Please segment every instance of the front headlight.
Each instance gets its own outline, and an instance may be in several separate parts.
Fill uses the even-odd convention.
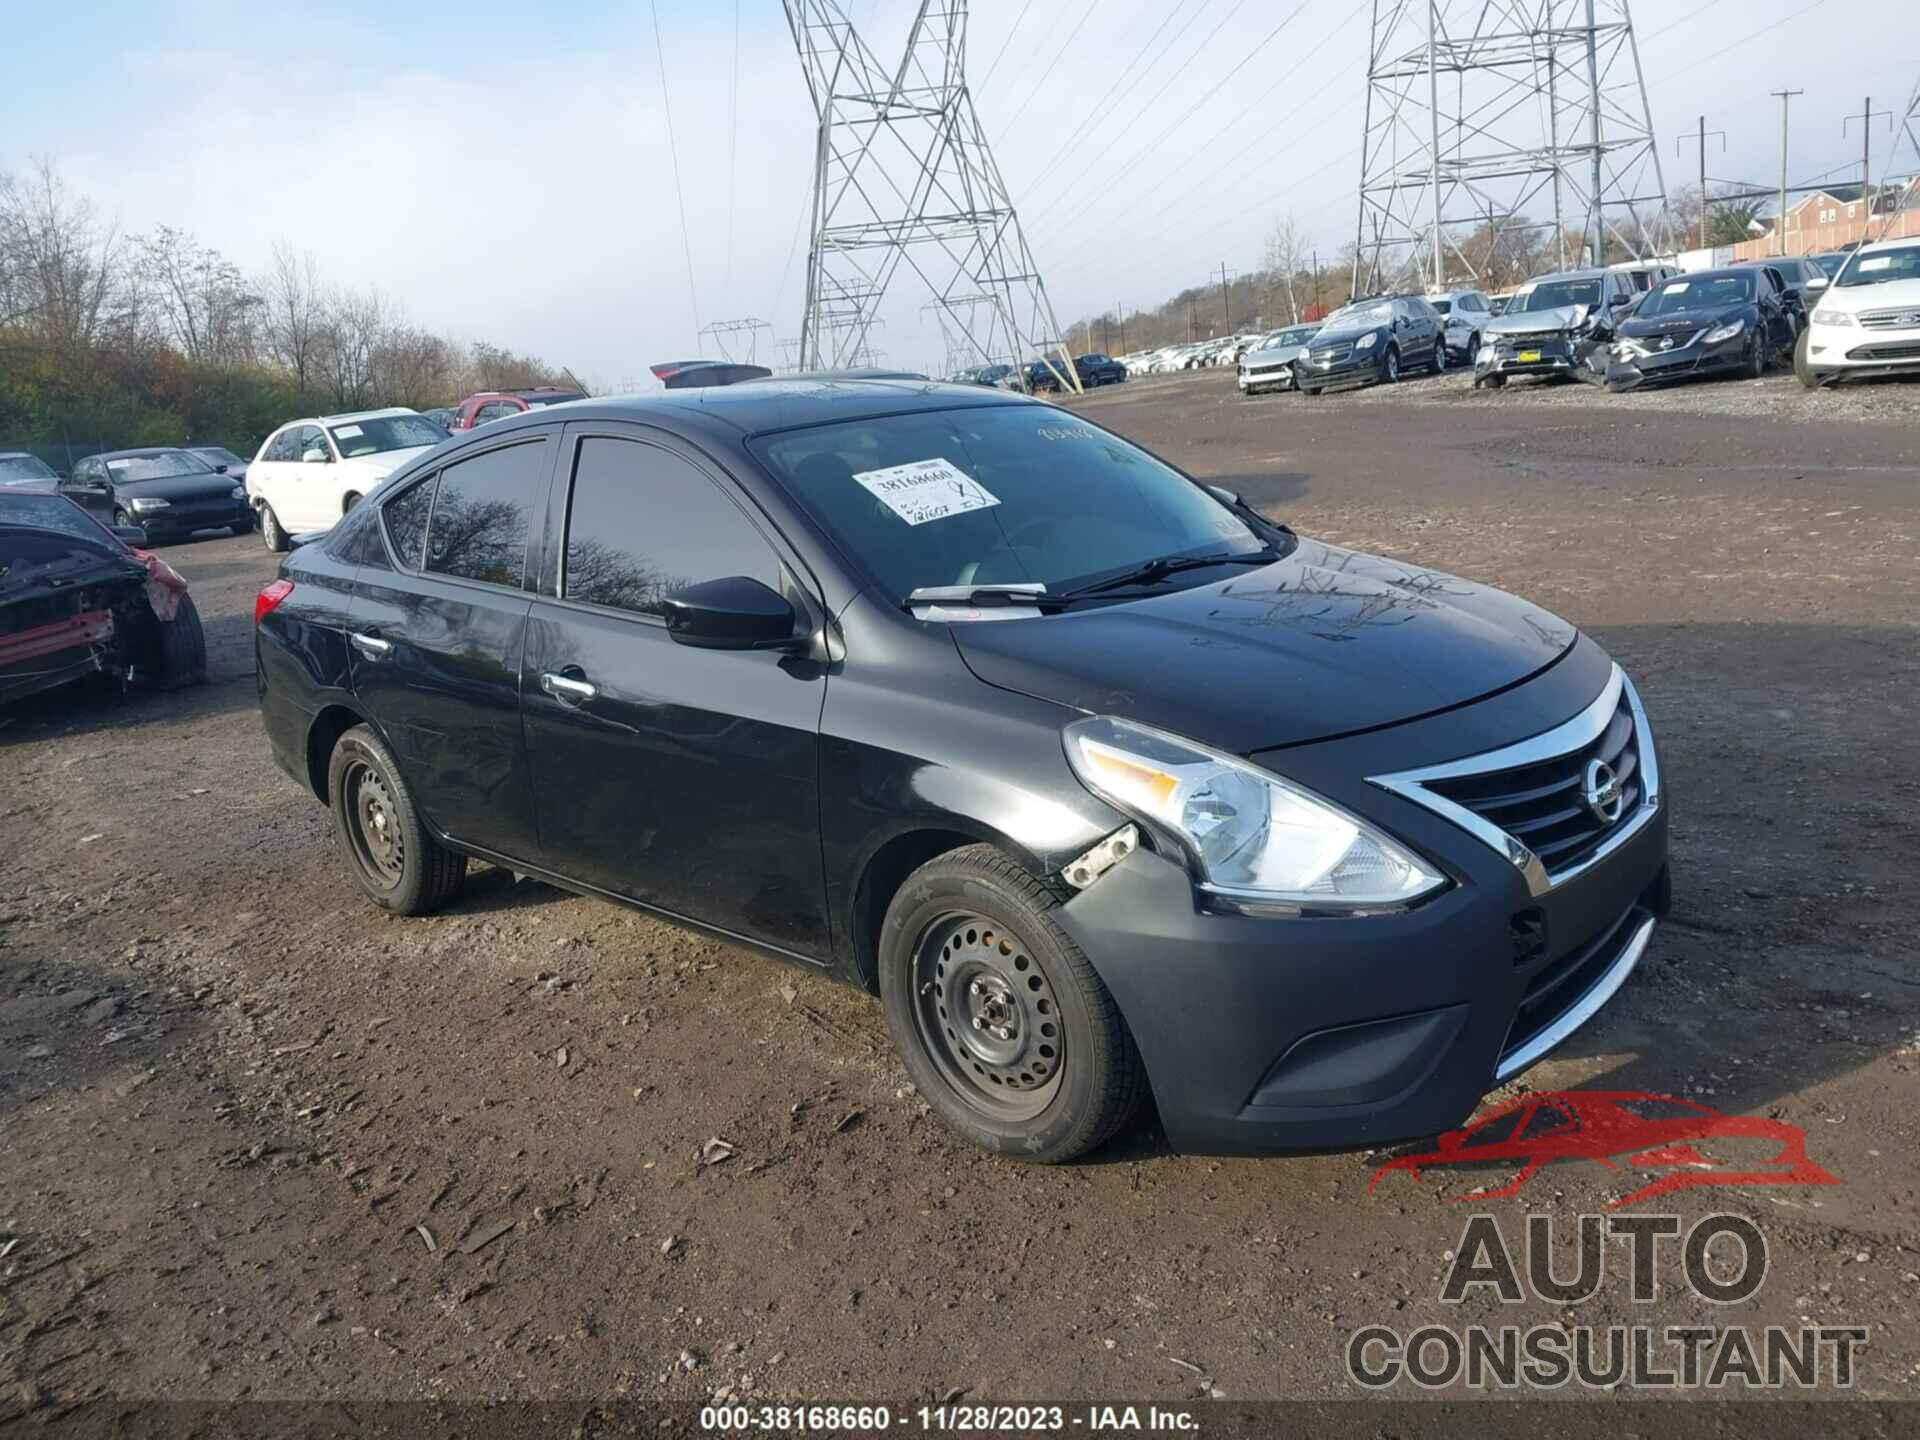
[[[1398,908],[1445,885],[1446,881],[1410,852],[1366,822],[1305,789],[1243,761],[1124,719],[1097,717],[1073,723],[1065,729],[1067,756],[1077,776],[1092,791],[1182,844],[1203,888],[1225,895],[1314,910],[1357,912]]]
[[[1744,332],[1745,328],[1744,320],[1737,320],[1709,331],[1703,338],[1703,343],[1707,345],[1718,345],[1735,338]]]
[[[153,497],[143,497],[130,500],[130,507],[134,513],[149,513],[169,508],[169,501],[163,498]]]
[[[1484,365],[1493,363],[1497,356],[1497,349],[1491,345],[1485,345],[1477,352],[1476,363]]]
[[[1852,314],[1839,310],[1822,308],[1815,311],[1812,316],[1812,322],[1819,325],[1837,327],[1852,327],[1855,322]]]
[[[1356,343],[1355,350],[1361,350],[1371,349],[1377,342],[1378,336],[1377,332],[1369,332]]]

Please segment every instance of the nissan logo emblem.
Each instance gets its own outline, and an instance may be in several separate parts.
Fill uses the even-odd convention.
[[[1610,825],[1619,819],[1624,809],[1624,789],[1618,774],[1604,761],[1594,760],[1586,767],[1583,790],[1583,797],[1591,813],[1604,824]]]

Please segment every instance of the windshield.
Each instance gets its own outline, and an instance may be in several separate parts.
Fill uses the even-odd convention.
[[[1311,325],[1303,325],[1280,330],[1270,335],[1264,343],[1264,348],[1277,348],[1303,345],[1315,335],[1319,327]]]
[[[842,547],[897,598],[927,586],[1040,582],[1057,591],[1073,582],[1169,555],[1260,552],[1268,543],[1207,492],[1133,446],[1050,407],[1018,405],[896,415],[784,433],[753,442],[755,454]]]
[[[1856,254],[1834,282],[1837,287],[1848,288],[1906,280],[1920,279],[1920,244],[1872,254]]]
[[[0,481],[9,481],[25,479],[57,479],[55,473],[36,457],[30,455],[0,456]]]
[[[58,531],[111,547],[118,547],[119,543],[107,530],[76,505],[60,495],[15,494],[0,499],[0,524],[18,525]]]
[[[1531,313],[1576,305],[1595,306],[1600,302],[1601,284],[1598,279],[1553,281],[1542,283],[1522,298],[1517,306],[1509,306],[1509,313]]]
[[[1437,299],[1429,302],[1437,313],[1444,316],[1451,313],[1452,301],[1445,299]]]
[[[328,429],[343,460],[402,449],[435,445],[447,438],[445,432],[420,415],[409,414],[366,419],[330,425]]]
[[[237,455],[223,447],[194,447],[192,453],[215,465],[225,465],[229,467],[244,467],[247,462]]]
[[[1646,318],[1702,309],[1713,310],[1750,302],[1754,296],[1754,279],[1749,273],[1670,282],[1652,292],[1637,309],[1636,318]]]
[[[211,473],[207,463],[183,451],[172,450],[145,455],[108,459],[105,463],[111,477],[118,482],[131,483],[163,478]]]
[[[1328,332],[1367,328],[1391,323],[1392,308],[1390,303],[1378,302],[1363,302],[1337,311],[1325,321],[1323,329]]]

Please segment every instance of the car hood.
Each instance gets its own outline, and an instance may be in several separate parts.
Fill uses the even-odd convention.
[[[358,473],[373,477],[384,478],[412,460],[436,447],[429,445],[405,448],[357,457],[347,457],[338,462]]]
[[[1584,305],[1569,305],[1546,310],[1511,313],[1490,319],[1482,328],[1483,337],[1540,333],[1581,328],[1586,323],[1591,307]]]
[[[1384,331],[1387,327],[1383,324],[1369,324],[1350,328],[1324,330],[1315,335],[1306,348],[1319,348],[1330,345],[1354,342],[1369,334]]]
[[[1748,308],[1744,303],[1727,306],[1696,308],[1649,317],[1637,317],[1622,323],[1618,333],[1622,338],[1635,339],[1690,336],[1699,331],[1742,316]]]
[[[1852,315],[1871,310],[1907,308],[1920,309],[1920,279],[1914,279],[1844,287],[1830,286],[1818,295],[1818,307],[1844,310]]]
[[[1290,556],[1255,572],[1149,599],[1025,620],[952,626],[953,637],[968,668],[984,682],[1085,711],[1124,717],[1241,754],[1377,728],[1448,709],[1513,685],[1556,661],[1577,639],[1575,626],[1503,591],[1406,563],[1303,540]]]
[[[1243,361],[1248,364],[1258,363],[1263,364],[1281,363],[1293,361],[1307,353],[1308,345],[1300,344],[1257,349],[1247,352],[1243,357]]]
[[[210,472],[140,480],[114,480],[113,485],[116,492],[130,498],[161,498],[170,500],[229,495],[238,482],[231,477]]]

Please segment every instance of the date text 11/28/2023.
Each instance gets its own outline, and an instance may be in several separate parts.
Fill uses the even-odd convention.
[[[1201,1427],[1192,1410],[1128,1404],[1066,1406],[950,1403],[895,1412],[888,1407],[832,1404],[759,1406],[723,1405],[702,1407],[699,1416],[701,1430],[721,1434],[882,1434],[901,1429],[922,1433],[982,1434],[1072,1432],[1103,1436],[1134,1432],[1194,1433]]]

